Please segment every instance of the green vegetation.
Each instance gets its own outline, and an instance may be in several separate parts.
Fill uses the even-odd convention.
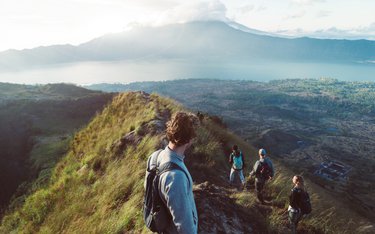
[[[0,197],[0,218],[4,208],[11,202],[10,206],[14,207],[23,202],[25,195],[33,191],[49,178],[51,170],[63,155],[67,152],[73,133],[85,124],[112,99],[113,95],[87,90],[73,85],[61,84],[53,84],[41,86],[36,86],[9,84],[0,83],[0,149],[0,182],[3,187]],[[38,180],[33,186],[31,182],[38,176]]]
[[[266,147],[273,157],[282,159],[282,164],[293,170],[303,170],[310,179],[329,193],[333,192],[336,196],[346,204],[351,204],[350,208],[354,213],[359,213],[366,219],[375,220],[375,199],[373,195],[375,191],[375,161],[373,155],[375,148],[375,138],[373,133],[375,129],[374,113],[375,107],[375,82],[349,82],[326,78],[321,79],[295,79],[263,82],[228,80],[194,79],[159,82],[141,82],[125,85],[101,86],[105,89],[128,90],[144,90],[148,92],[156,92],[175,99],[193,110],[220,116],[228,127],[254,147]],[[346,182],[338,184],[334,181],[323,181],[314,175],[315,170],[320,167],[321,163],[334,160],[341,162],[345,165],[349,165],[352,169]]]
[[[209,105],[219,105],[224,98],[231,101],[231,108],[240,108],[244,105],[255,107],[260,105],[264,106],[287,105],[289,110],[291,108],[301,111],[307,111],[312,115],[311,110],[320,108],[328,112],[323,114],[344,117],[348,114],[367,114],[374,115],[375,103],[375,82],[353,82],[341,81],[330,78],[323,78],[321,79],[288,79],[271,81],[267,83],[251,81],[195,79],[181,80],[176,80],[164,82],[138,82],[127,85],[116,84],[112,85],[107,84],[93,85],[94,90],[110,91],[114,90],[119,91],[142,90],[149,92],[156,92],[174,98],[190,107],[207,108],[211,111],[213,108],[209,108]],[[186,99],[187,96],[193,99]]]
[[[72,99],[86,97],[88,96],[99,93],[94,91],[89,90],[76,86],[72,84],[63,84],[65,83],[58,84],[36,85],[23,85],[7,83],[0,83],[0,90],[1,96],[0,100],[28,100],[32,99],[36,100],[49,99],[49,100],[53,99],[57,100],[62,98],[63,99],[71,98]]]
[[[84,128],[75,135],[65,156],[54,168],[48,183],[40,187],[27,197],[23,204],[8,211],[2,220],[0,233],[150,233],[145,229],[142,217],[143,185],[146,159],[154,151],[162,146],[165,139],[162,123],[169,119],[170,115],[183,108],[172,101],[155,95],[150,95],[140,92],[119,94],[113,101]],[[293,171],[282,166],[278,159],[273,159],[277,169],[277,176],[267,185],[268,197],[274,198],[272,206],[263,206],[256,203],[253,191],[239,192],[229,188],[226,182],[229,171],[227,157],[231,144],[238,144],[246,157],[247,165],[252,165],[256,159],[256,149],[217,123],[217,119],[206,116],[197,132],[197,137],[192,147],[187,154],[186,163],[195,181],[195,191],[200,221],[200,230],[210,230],[216,226],[220,227],[233,218],[240,220],[246,226],[252,226],[254,233],[286,233],[286,218],[287,196],[291,187],[290,177],[301,170]],[[340,201],[335,201],[335,197],[307,180],[308,187],[313,201],[313,212],[310,217],[303,221],[300,228],[307,233],[352,233],[365,230],[370,223],[355,213],[351,213],[345,204]],[[226,206],[229,212],[220,213]],[[49,163],[42,159],[40,164]],[[234,229],[239,232],[244,229]],[[219,220],[224,216],[226,220]]]
[[[75,233],[79,231],[102,233],[117,233],[123,230],[143,230],[143,222],[140,215],[142,201],[143,181],[139,179],[144,175],[144,162],[149,154],[158,146],[160,136],[144,135],[146,136],[136,135],[140,140],[137,147],[130,145],[121,145],[121,138],[133,128],[139,129],[155,118],[157,111],[163,112],[164,109],[173,110],[165,100],[156,100],[156,97],[151,96],[152,101],[140,98],[139,95],[127,94],[116,97],[112,103],[85,128],[75,135],[69,151],[66,156],[55,168],[50,181],[46,187],[38,190],[27,198],[24,205],[3,219],[3,226],[8,231],[31,233],[39,231],[43,233],[55,233],[62,230]]]
[[[328,107],[332,106],[335,109],[374,115],[375,105],[375,82],[347,82],[329,78],[323,78],[318,80],[314,79],[294,79],[278,81],[271,81],[269,85],[277,87],[276,89],[293,96],[304,96],[314,102],[320,102]],[[335,114],[343,114],[340,110]],[[333,114],[336,110],[332,110]]]

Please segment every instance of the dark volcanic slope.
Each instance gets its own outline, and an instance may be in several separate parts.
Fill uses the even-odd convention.
[[[39,172],[44,170],[44,174],[48,175],[49,171],[60,157],[64,154],[69,143],[69,139],[74,132],[87,122],[112,99],[113,94],[104,93],[88,90],[77,86],[62,84],[56,84],[41,86],[31,86],[0,83],[0,168],[0,183],[2,186],[0,196],[0,211],[6,207],[12,195],[14,195],[19,185],[26,181],[32,180]],[[22,195],[28,186],[21,186],[16,196]]]

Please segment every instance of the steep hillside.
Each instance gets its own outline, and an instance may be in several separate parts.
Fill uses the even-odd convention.
[[[67,151],[69,141],[74,132],[84,125],[113,98],[113,94],[98,92],[89,90],[72,85],[62,84],[53,84],[42,86],[20,85],[0,83],[0,163],[0,184],[2,184],[2,189],[0,195],[0,216],[1,218],[3,208],[7,207],[12,196],[15,198],[14,203],[18,202],[29,188],[26,182],[33,180],[40,173],[48,178],[51,169],[59,159]],[[41,176],[40,183],[44,180]]]
[[[174,112],[185,108],[170,100],[141,92],[121,94],[83,129],[74,136],[67,154],[56,166],[48,183],[29,196],[23,204],[8,211],[1,224],[0,233],[148,233],[143,224],[142,215],[143,182],[147,157],[155,150],[165,146],[164,125]],[[227,162],[228,149],[235,143],[243,150],[248,166],[256,161],[255,150],[238,137],[230,133],[220,125],[220,119],[206,116],[197,130],[197,137],[191,149],[186,154],[186,163],[192,174],[200,224],[199,233],[286,233],[286,197],[290,187],[290,179],[293,172],[281,167],[275,159],[277,175],[267,188],[267,196],[274,201],[269,205],[256,204],[250,181],[248,187],[249,191],[241,192],[229,187],[227,180],[229,169]],[[309,186],[314,206],[312,217],[305,220],[299,229],[304,233],[352,233],[356,231],[365,232],[369,224],[353,214],[349,220],[346,213],[340,213],[340,204],[327,194],[316,193],[320,190],[313,186]]]

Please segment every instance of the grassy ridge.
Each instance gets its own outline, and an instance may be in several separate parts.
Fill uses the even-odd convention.
[[[8,212],[1,222],[0,233],[148,233],[144,226],[142,215],[143,183],[146,159],[156,149],[161,147],[164,138],[163,129],[159,123],[164,123],[173,112],[184,109],[172,101],[158,96],[139,92],[121,94],[83,129],[75,135],[71,142],[69,151],[54,169],[48,184],[27,197],[23,205]],[[245,154],[248,168],[256,161],[256,150],[241,139],[207,118],[198,130],[194,145],[187,154],[186,162],[196,183],[201,183],[207,180],[225,190],[225,184],[220,175],[227,175],[229,168],[226,162],[229,148],[233,144],[238,144]],[[287,196],[291,187],[290,178],[295,172],[283,167],[276,160],[277,175],[267,188],[268,196],[274,198],[274,207],[265,207],[258,205],[253,192],[231,192],[229,196],[238,204],[240,211],[253,218],[246,221],[255,226],[254,233],[285,233],[285,212]],[[369,224],[360,222],[360,218],[352,214],[351,221],[346,218],[345,209],[328,194],[320,192],[319,188],[311,186],[307,181],[312,198],[314,211],[310,218],[306,219],[300,227],[307,233],[354,233],[359,226],[352,225],[353,221],[362,228]]]
[[[48,186],[39,190],[27,198],[23,206],[11,214],[4,217],[2,224],[2,231],[16,233],[20,232],[31,233],[39,232],[46,233],[54,233],[63,231],[69,233],[76,233],[82,231],[100,233],[116,233],[122,230],[143,230],[143,223],[140,215],[143,186],[144,162],[146,158],[158,145],[160,141],[160,135],[144,135],[134,134],[140,139],[136,148],[133,144],[125,145],[120,152],[115,144],[123,136],[133,130],[140,133],[143,124],[148,122],[156,117],[157,111],[161,111],[170,105],[163,100],[155,97],[149,97],[154,101],[149,101],[139,93],[137,94],[126,94],[116,97],[113,102],[84,129],[77,134],[71,144],[71,149],[63,160],[56,166]]]
[[[275,157],[282,157],[282,164],[291,169],[299,170],[304,166],[305,175],[311,178],[313,182],[322,186],[329,193],[335,189],[337,199],[341,200],[343,204],[355,213],[361,213],[364,219],[375,220],[375,200],[373,195],[375,191],[375,161],[372,153],[375,149],[375,140],[374,136],[375,126],[374,118],[375,88],[374,82],[347,82],[324,78],[322,79],[297,79],[274,81],[267,83],[248,81],[240,81],[197,79],[179,80],[160,82],[145,82],[135,83],[123,86],[114,84],[112,88],[132,90],[144,90],[148,92],[156,92],[176,99],[188,107],[215,115],[221,115],[228,127],[254,146],[265,147]],[[338,182],[324,181],[314,175],[321,163],[336,160],[352,167],[347,184],[336,184]]]

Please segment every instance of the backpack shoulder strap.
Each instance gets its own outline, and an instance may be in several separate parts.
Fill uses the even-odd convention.
[[[156,169],[157,169],[158,165],[157,160],[158,162],[158,158],[160,154],[163,149],[159,149],[158,151],[154,152],[152,156],[150,156],[149,160],[148,158],[147,167],[147,171],[150,172]],[[152,168],[151,169],[151,165],[156,165]]]
[[[186,173],[180,166],[173,162],[167,162],[159,166],[158,167],[158,174],[160,175],[168,171],[175,170],[179,170],[184,172],[185,175]]]
[[[167,162],[163,164],[159,166],[158,166],[157,170],[157,174],[160,176],[162,174],[168,171],[177,170],[179,170],[183,172],[186,176],[190,184],[190,182],[189,177],[186,172],[186,171],[181,168],[180,166],[173,162]]]

